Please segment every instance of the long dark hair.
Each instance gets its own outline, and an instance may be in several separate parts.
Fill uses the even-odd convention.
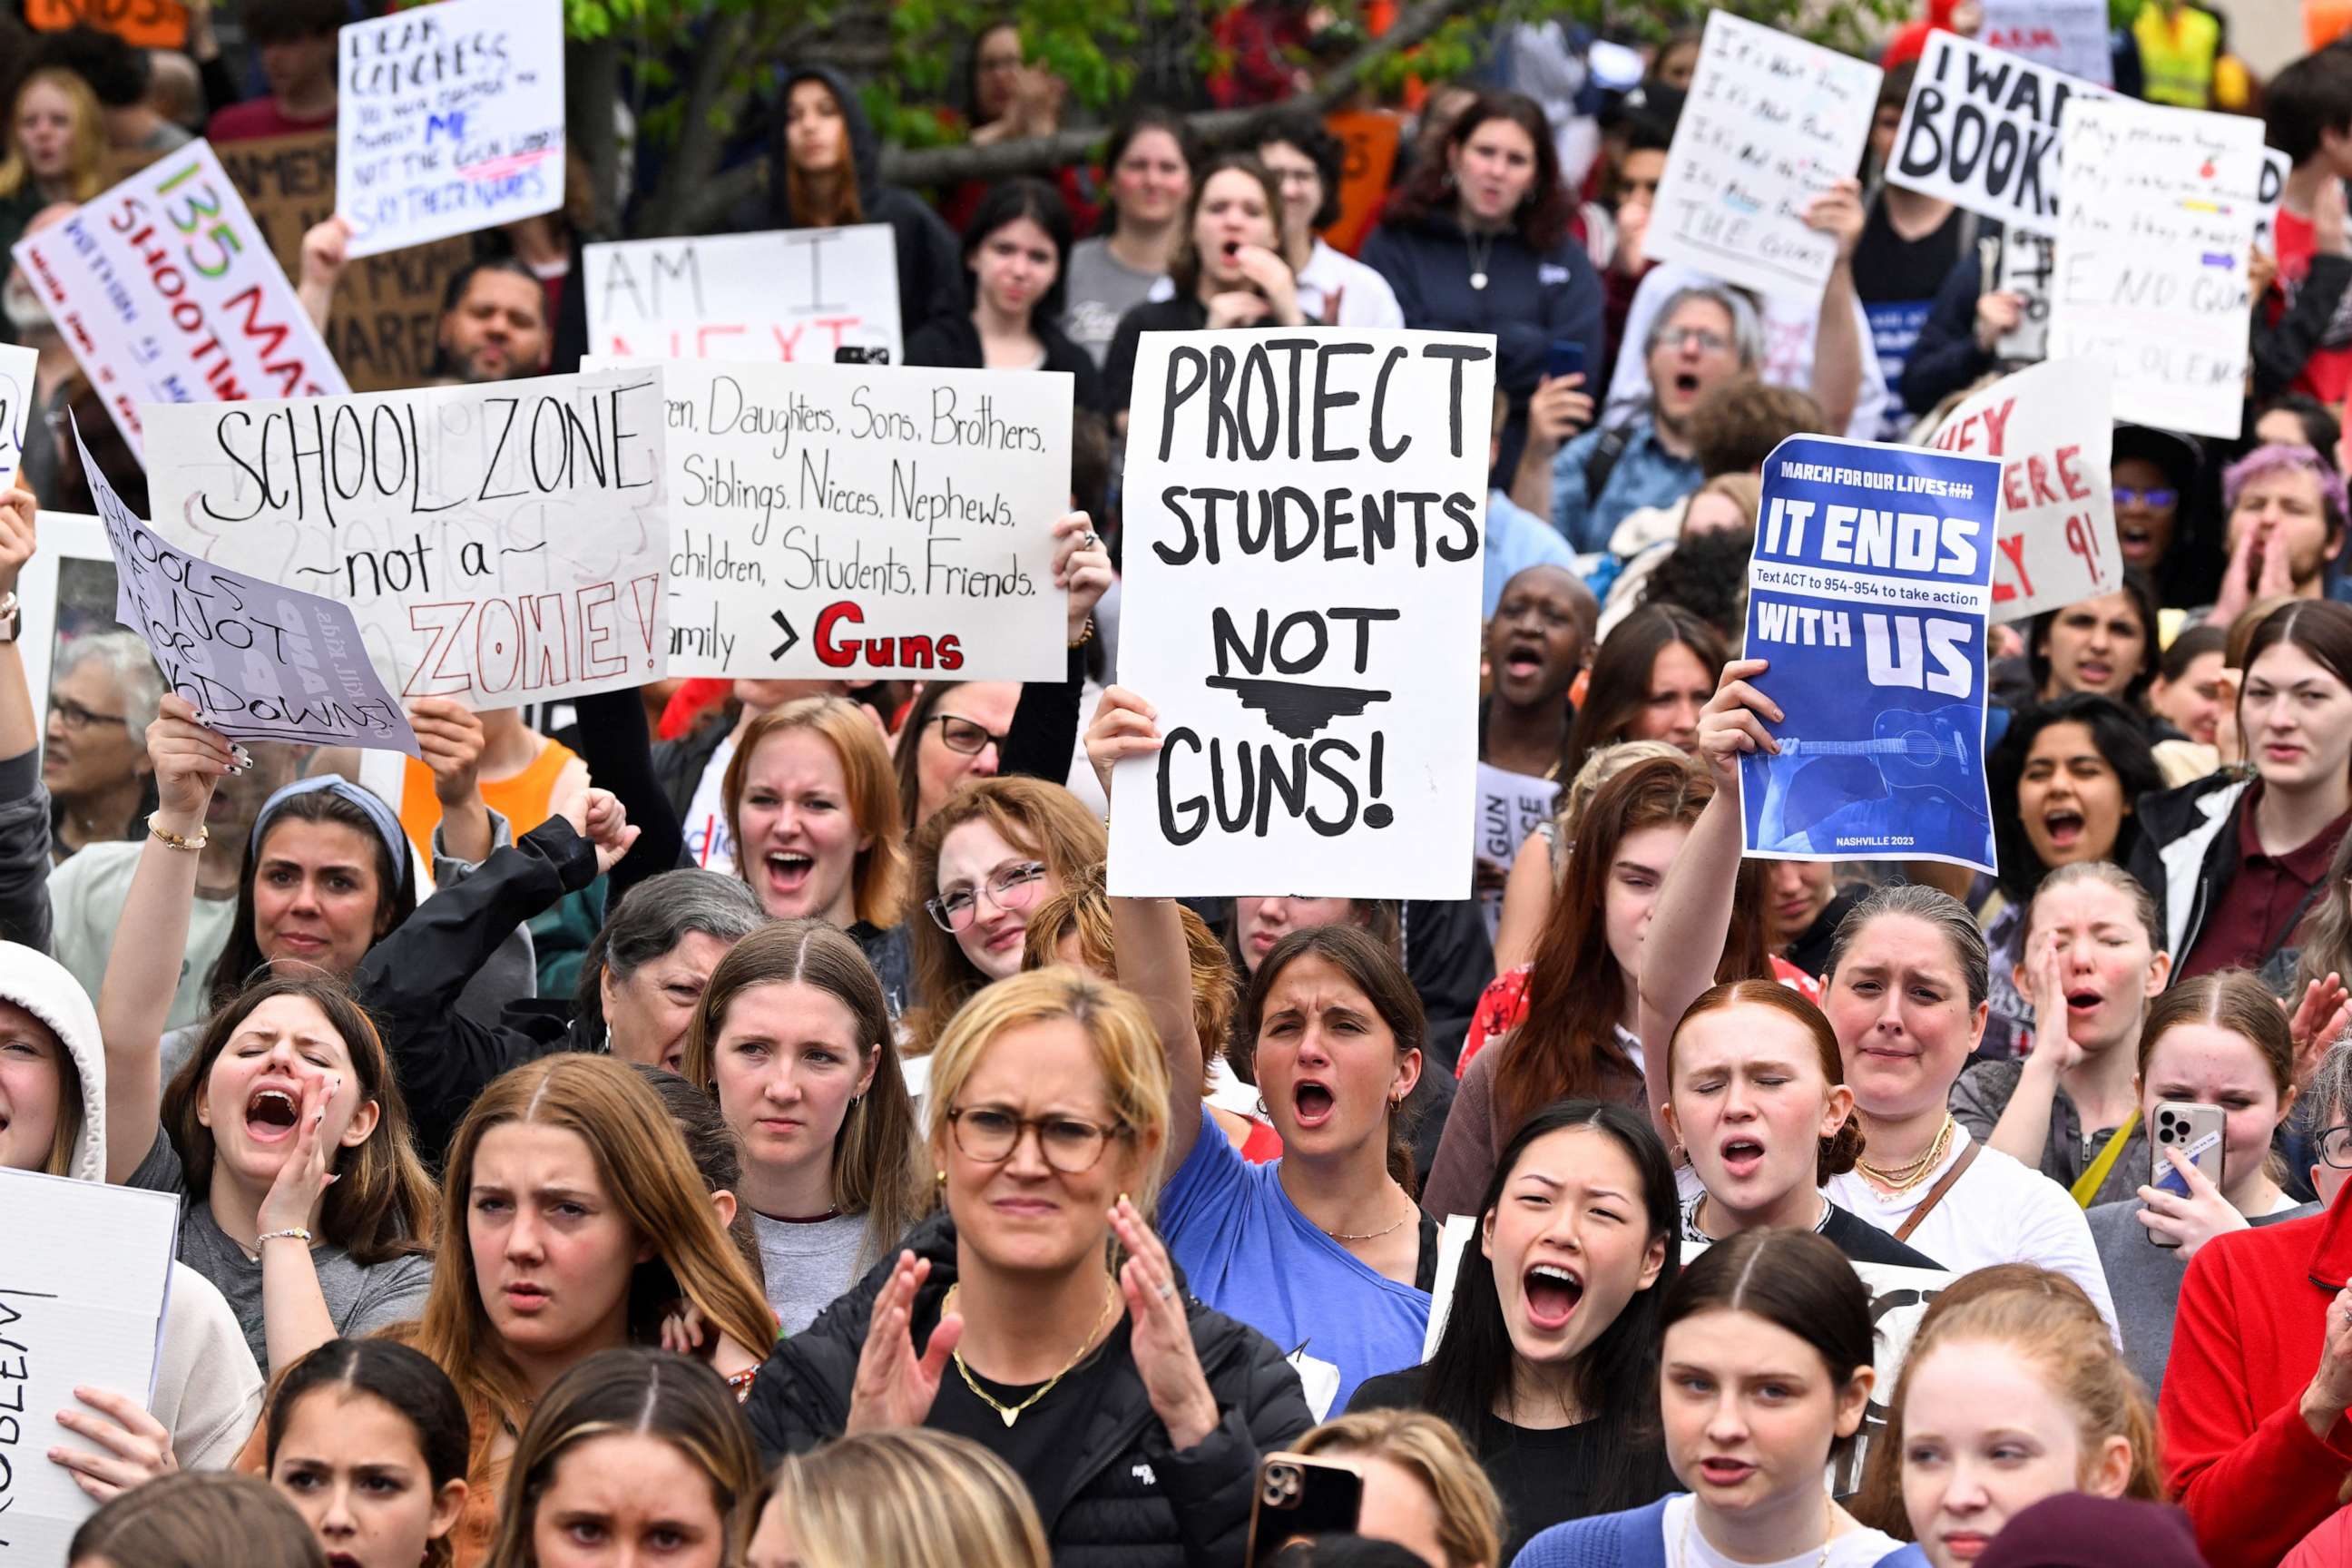
[[[1710,1246],[1665,1290],[1659,1332],[1702,1312],[1717,1310],[1750,1313],[1805,1342],[1820,1357],[1836,1390],[1843,1390],[1860,1370],[1874,1365],[1875,1338],[1870,1293],[1837,1246],[1812,1231],[1767,1228],[1743,1232]],[[1850,1450],[1860,1434],[1835,1437],[1829,1456],[1833,1462]]]
[[[1067,205],[1054,187],[1032,176],[1009,180],[991,187],[975,210],[961,237],[967,308],[978,303],[978,286],[973,259],[980,247],[996,230],[1024,218],[1035,223],[1050,238],[1055,251],[1056,268],[1054,283],[1032,306],[1032,321],[1056,321],[1063,312],[1074,226]]]
[[[2146,689],[2159,670],[2163,652],[2155,585],[2146,572],[2135,564],[2126,565],[2119,591],[2130,598],[2144,637],[2140,664],[2128,681],[2123,695],[2126,707],[2137,709],[2143,705]],[[2027,638],[2029,673],[2036,694],[2046,689],[2053,670],[2046,645],[2050,632],[2070,605],[2045,611],[2032,620]]]
[[[1657,1352],[1663,1331],[1664,1300],[1678,1278],[1681,1252],[1677,1191],[1666,1152],[1645,1114],[1614,1104],[1573,1100],[1547,1106],[1529,1118],[1504,1149],[1480,1205],[1481,1217],[1493,1215],[1517,1166],[1535,1142],[1563,1130],[1588,1129],[1612,1139],[1640,1172],[1648,1238],[1664,1242],[1664,1260],[1652,1289],[1638,1291],[1576,1360],[1573,1394],[1595,1436],[1587,1511],[1596,1515],[1638,1506],[1655,1498],[1646,1482],[1663,1468],[1663,1443],[1658,1423]],[[1515,1353],[1490,1262],[1475,1248],[1465,1248],[1455,1277],[1451,1304],[1438,1345],[1425,1366],[1422,1405],[1464,1433],[1475,1433],[1512,1389]]]
[[[1452,159],[1483,123],[1506,119],[1527,132],[1534,146],[1536,174],[1528,194],[1513,216],[1513,226],[1529,248],[1540,254],[1551,252],[1566,239],[1576,207],[1564,185],[1551,127],[1544,111],[1533,100],[1517,92],[1483,91],[1454,121],[1439,150],[1414,166],[1407,181],[1389,200],[1382,220],[1422,228],[1441,214],[1450,222],[1456,194]]]
[[[1146,104],[1131,109],[1114,122],[1106,143],[1102,166],[1107,191],[1097,225],[1097,234],[1105,237],[1115,235],[1121,216],[1114,195],[1117,166],[1137,136],[1151,131],[1164,132],[1175,141],[1190,177],[1196,186],[1206,153],[1202,142],[1183,114],[1166,106]]]
[[[271,1393],[266,1421],[265,1465],[273,1470],[294,1409],[305,1396],[318,1390],[350,1391],[373,1396],[407,1421],[426,1468],[429,1492],[436,1493],[450,1481],[466,1479],[470,1439],[468,1419],[462,1401],[449,1377],[426,1356],[408,1345],[383,1338],[337,1338],[320,1346],[285,1369]],[[425,1568],[443,1568],[454,1559],[454,1530],[428,1542]]]
[[[1363,994],[1394,1037],[1396,1058],[1416,1050],[1423,1051],[1423,1072],[1433,1070],[1425,1050],[1426,1021],[1421,1000],[1393,947],[1356,925],[1307,927],[1288,933],[1272,948],[1249,983],[1241,1005],[1237,1026],[1251,1043],[1251,1061],[1255,1062],[1255,1045],[1269,998],[1283,972],[1296,960],[1312,956],[1329,963]],[[1401,1101],[1389,1107],[1386,1163],[1390,1174],[1409,1194],[1415,1192],[1412,1131],[1418,1116]]]
[[[1585,695],[1571,726],[1561,776],[1572,776],[1593,750],[1630,738],[1625,732],[1646,701],[1655,663],[1665,648],[1686,646],[1705,670],[1719,670],[1728,657],[1721,635],[1706,620],[1677,604],[1646,603],[1631,614],[1601,643],[1591,669]]]
[[[218,1008],[237,994],[265,962],[256,933],[255,886],[259,860],[271,834],[286,821],[330,823],[350,828],[372,847],[379,892],[373,933],[378,940],[403,922],[416,908],[415,889],[405,866],[405,846],[399,861],[367,812],[335,790],[315,789],[289,796],[267,813],[249,839],[239,875],[236,907],[225,942],[212,972],[209,985],[211,1005]]]
[[[2011,902],[2021,904],[2032,898],[2047,868],[2026,834],[2017,806],[2017,793],[2030,751],[2042,731],[2060,723],[2081,724],[2089,731],[2095,747],[2118,776],[2126,811],[2111,860],[2126,865],[2139,833],[2135,805],[2142,797],[2168,787],[2143,724],[2114,699],[2096,693],[2074,692],[2023,710],[2015,717],[2003,738],[1988,758],[1988,778],[1994,803],[1999,887]]]

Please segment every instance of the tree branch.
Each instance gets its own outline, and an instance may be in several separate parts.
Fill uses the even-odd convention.
[[[886,148],[882,163],[882,178],[895,184],[929,188],[1054,170],[1090,157],[1108,133],[1103,127],[1068,129],[1053,135],[975,147],[965,144],[924,149]],[[1342,102],[1387,59],[1423,42],[1454,16],[1470,12],[1481,0],[1413,0],[1386,32],[1319,78],[1312,92],[1286,100],[1283,106],[1323,114]],[[698,231],[765,186],[766,161],[761,159],[700,182],[678,208],[680,232]],[[1202,110],[1187,117],[1189,125],[1212,147],[1228,144],[1245,134],[1262,109]]]

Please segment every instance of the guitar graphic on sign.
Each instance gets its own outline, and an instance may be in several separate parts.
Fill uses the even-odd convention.
[[[1782,736],[1779,742],[1782,757],[1801,757],[1864,755],[1872,759],[1889,791],[1923,790],[1937,793],[1970,816],[1981,817],[1981,802],[1971,795],[1977,736],[1982,723],[1977,709],[1963,702],[1924,712],[1898,710],[1883,710],[1875,719],[1872,739],[1853,741],[1814,741]]]

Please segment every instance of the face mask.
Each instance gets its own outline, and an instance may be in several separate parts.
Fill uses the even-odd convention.
[[[37,292],[29,287],[12,279],[0,297],[0,314],[4,314],[19,342],[28,336],[47,333],[54,330],[53,317]]]

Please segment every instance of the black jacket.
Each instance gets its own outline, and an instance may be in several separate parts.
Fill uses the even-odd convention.
[[[911,365],[979,370],[986,368],[979,331],[966,310],[931,320],[920,331],[908,335],[905,362]],[[1073,378],[1074,408],[1103,413],[1104,381],[1089,353],[1071,341],[1056,323],[1039,315],[1033,318],[1032,330],[1045,347],[1045,371],[1069,373]]]
[[[1133,1368],[1120,1367],[1080,1446],[1064,1457],[1066,1504],[1044,1522],[1056,1568],[1233,1568],[1244,1562],[1258,1458],[1306,1431],[1312,1422],[1296,1375],[1275,1345],[1255,1331],[1203,1306],[1186,1293],[1196,1352],[1223,1418],[1217,1430],[1192,1449],[1175,1454]],[[808,1330],[779,1343],[759,1373],[745,1409],[765,1460],[808,1450],[845,1430],[857,1364],[876,1298],[896,1260],[886,1260],[821,1313]],[[904,1243],[932,1267],[915,1303],[910,1329],[918,1343],[927,1342],[947,1290],[956,1280],[953,1221],[942,1213],[917,1226]]]
[[[1496,235],[1486,258],[1488,286],[1473,288],[1471,253],[1465,234],[1450,215],[1440,213],[1416,225],[1385,224],[1366,239],[1360,258],[1391,284],[1408,328],[1493,333],[1496,341],[1496,381],[1519,415],[1541,376],[1552,342],[1573,341],[1583,346],[1588,385],[1598,385],[1606,357],[1602,285],[1580,246],[1570,239],[1539,255],[1514,230]]]
[[[788,196],[785,103],[795,82],[820,79],[829,88],[843,110],[858,183],[862,222],[888,224],[894,233],[903,343],[935,319],[959,311],[964,292],[961,262],[954,237],[929,206],[909,192],[879,182],[881,145],[853,84],[828,67],[810,66],[790,70],[779,93],[770,141],[767,189],[764,197],[738,206],[730,226],[740,232],[805,227],[792,213]]]
[[[2134,811],[2140,828],[2126,868],[2155,899],[2165,940],[2159,945],[2172,955],[2176,969],[2187,961],[2207,918],[2224,895],[2241,862],[2237,816],[2244,807],[2251,781],[2239,770],[2224,770],[2179,786],[2142,795]],[[2298,923],[2309,903],[2294,916]]]

